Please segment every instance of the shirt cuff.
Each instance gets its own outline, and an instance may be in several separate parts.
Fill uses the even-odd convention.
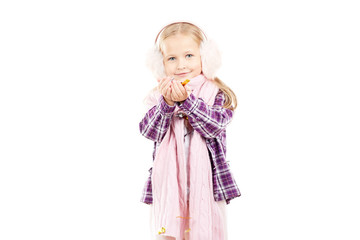
[[[190,94],[187,99],[185,99],[182,103],[178,102],[177,103],[178,107],[183,110],[188,114],[186,115],[190,115],[193,111],[197,104],[198,99],[192,94],[194,93],[190,93]]]
[[[168,105],[164,99],[163,95],[161,95],[159,105],[158,107],[161,112],[165,115],[171,115],[174,111],[176,106],[175,105],[173,106]]]

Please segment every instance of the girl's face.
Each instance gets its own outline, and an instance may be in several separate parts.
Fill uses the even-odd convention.
[[[164,60],[164,64],[165,72],[167,76],[172,76],[178,81],[183,81],[186,79],[190,79],[199,75],[202,71],[201,59],[200,54],[200,49],[196,41],[193,40],[190,36],[181,34],[176,34],[178,35],[171,36],[165,39],[162,46],[162,52]]]

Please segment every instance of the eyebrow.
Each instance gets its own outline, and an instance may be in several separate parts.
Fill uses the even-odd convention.
[[[192,50],[188,50],[184,52],[184,54],[190,52],[192,52]],[[168,54],[166,57],[166,58],[170,56],[173,56],[175,54]]]

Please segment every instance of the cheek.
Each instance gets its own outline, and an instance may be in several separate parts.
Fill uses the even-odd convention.
[[[166,74],[169,74],[173,72],[173,68],[174,68],[172,64],[164,63],[164,67]]]
[[[202,67],[202,65],[201,60],[197,60],[199,61],[196,61],[195,66],[196,69],[201,69]]]

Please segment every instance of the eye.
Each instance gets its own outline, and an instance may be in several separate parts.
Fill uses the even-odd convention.
[[[171,61],[175,59],[175,57],[172,57],[168,58],[168,61]]]
[[[190,57],[194,56],[191,54],[187,54],[186,57],[190,56],[188,57]]]

